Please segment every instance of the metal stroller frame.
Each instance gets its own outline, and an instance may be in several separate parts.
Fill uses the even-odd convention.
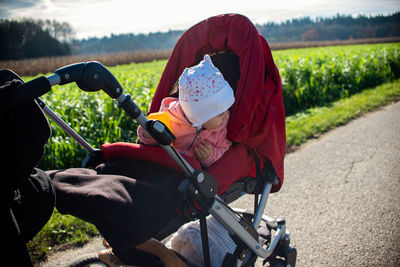
[[[72,64],[56,70],[54,74],[46,77],[42,76],[35,79],[18,87],[18,92],[10,105],[15,101],[19,102],[37,97],[49,91],[53,85],[61,85],[74,82],[84,91],[93,91],[104,90],[111,98],[116,99],[119,107],[146,129],[159,144],[182,169],[185,173],[186,179],[181,183],[180,190],[199,204],[202,210],[212,215],[230,234],[238,246],[235,255],[231,255],[231,260],[228,266],[251,266],[257,257],[261,257],[272,265],[277,263],[285,266],[294,266],[296,261],[296,250],[290,247],[290,236],[286,229],[285,219],[275,220],[263,214],[270,191],[277,178],[274,172],[267,168],[258,171],[261,179],[245,179],[236,183],[226,192],[222,196],[217,196],[217,181],[205,171],[193,169],[185,159],[171,146],[172,134],[162,122],[147,119],[129,95],[124,94],[122,87],[110,71],[98,62],[88,62]],[[39,99],[37,99],[44,112],[59,125],[62,129],[87,150],[90,156],[99,151],[91,146]],[[230,208],[225,202],[231,202],[247,192],[254,192],[258,185],[262,185],[260,201],[256,193],[254,215],[243,210]],[[273,238],[267,242],[266,247],[259,243],[257,230],[261,222],[265,223],[268,230],[275,232]],[[205,264],[209,265],[209,251],[207,242],[203,242]],[[248,221],[254,218],[252,222]]]

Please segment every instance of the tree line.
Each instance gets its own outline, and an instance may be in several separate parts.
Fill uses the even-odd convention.
[[[309,17],[297,18],[278,23],[272,22],[260,25],[256,24],[257,29],[266,39],[269,43],[278,42],[321,41],[332,40],[341,40],[371,38],[388,37],[400,37],[400,11],[389,15],[384,15],[370,16],[360,15],[355,18],[349,15],[342,15],[338,14],[330,18],[317,18],[314,20]],[[133,50],[165,50],[172,49],[178,39],[183,33],[183,31],[170,31],[165,33],[135,34],[123,34],[100,38],[90,38],[82,40],[76,40],[74,43],[74,53],[80,54],[84,54],[92,52],[100,53],[123,52]]]
[[[114,34],[100,38],[96,37],[83,39],[74,39],[75,32],[69,23],[46,20],[39,20],[26,19],[22,20],[0,20],[0,60],[42,57],[44,56],[96,54],[151,50],[171,50],[184,31],[173,30],[146,34]],[[370,16],[360,15],[356,17],[338,14],[330,18],[319,17],[315,19],[309,17],[297,18],[278,23],[272,22],[261,24],[256,24],[257,29],[270,43],[279,42],[319,41],[390,37],[400,37],[400,11],[389,15],[382,15]]]
[[[59,22],[55,20],[35,20],[31,19],[13,20],[6,20],[2,19],[0,22],[0,60],[34,58],[48,56],[68,55],[71,54],[71,47],[70,43],[73,39],[74,31],[68,22]]]
[[[389,15],[385,15],[370,16],[360,15],[356,18],[349,15],[344,15],[338,14],[331,18],[326,18],[318,17],[314,20],[309,17],[298,18],[279,23],[272,22],[261,25],[256,25],[260,33],[270,42],[287,42],[310,41],[344,40],[353,39],[373,38],[392,37],[396,37],[400,36],[400,11]]]
[[[90,54],[94,51],[99,54],[110,53],[134,51],[159,50],[169,50],[173,48],[179,38],[183,33],[183,31],[175,30],[171,30],[167,32],[160,32],[145,34],[117,34],[119,35],[112,34],[111,36],[99,38],[96,37],[79,40],[75,40],[73,43],[73,52],[79,55],[86,54]]]

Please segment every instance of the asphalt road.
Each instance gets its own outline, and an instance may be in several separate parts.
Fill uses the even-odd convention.
[[[332,131],[315,140],[309,141],[298,150],[287,155],[285,161],[285,182],[280,192],[270,195],[265,213],[272,217],[284,217],[287,222],[287,227],[291,234],[291,244],[298,250],[297,266],[400,266],[400,102],[366,115]],[[73,251],[66,251],[61,254],[53,255],[44,266],[67,266],[68,259],[77,259],[81,253],[96,252],[101,246],[97,239],[84,249]],[[235,207],[252,209],[252,198],[246,196],[232,204]]]

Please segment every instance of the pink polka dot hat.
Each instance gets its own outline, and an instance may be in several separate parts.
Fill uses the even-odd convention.
[[[195,127],[199,127],[207,121],[229,109],[235,101],[233,91],[228,82],[224,78],[222,74],[213,64],[209,55],[205,55],[203,60],[198,65],[185,69],[179,79],[178,88],[179,86],[179,101],[184,112],[187,118],[192,124]]]

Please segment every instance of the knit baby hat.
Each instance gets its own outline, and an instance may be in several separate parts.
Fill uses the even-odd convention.
[[[195,127],[199,127],[212,118],[222,113],[231,107],[235,100],[232,88],[224,78],[222,74],[213,64],[209,55],[205,55],[202,61],[198,65],[185,69],[179,79],[178,87],[179,89],[179,102],[187,118],[192,124]]]

